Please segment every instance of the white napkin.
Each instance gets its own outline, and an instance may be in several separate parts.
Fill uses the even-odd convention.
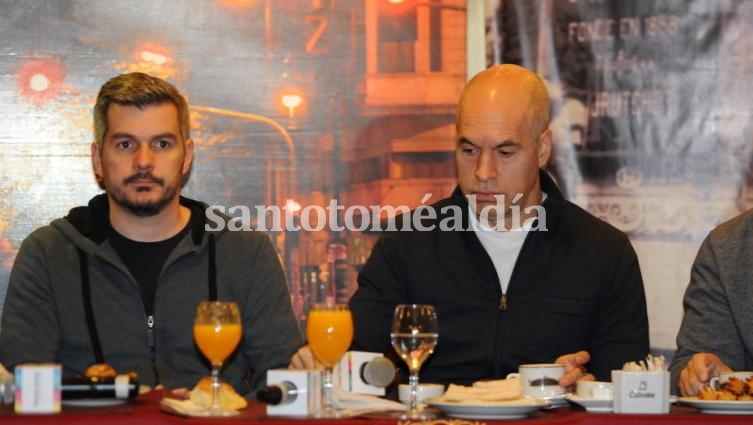
[[[373,396],[351,393],[336,386],[333,395],[335,406],[342,415],[350,417],[371,413],[389,411],[404,411],[409,407],[401,403]],[[207,410],[189,399],[184,400],[166,397],[161,400],[161,404],[170,409],[180,414],[187,416],[202,416]]]
[[[334,402],[335,406],[343,416],[357,416],[370,413],[389,411],[405,411],[409,407],[401,403],[373,396],[360,394],[351,393],[337,386],[333,390]]]
[[[182,415],[191,416],[202,416],[207,411],[204,407],[199,405],[195,403],[189,399],[182,400],[174,398],[170,398],[166,397],[161,399],[160,403],[165,406],[169,408]]]
[[[209,409],[202,406],[189,399],[179,399],[166,397],[160,401],[161,405],[170,411],[185,416],[194,416],[203,417],[207,416]],[[235,416],[241,413],[235,410]]]

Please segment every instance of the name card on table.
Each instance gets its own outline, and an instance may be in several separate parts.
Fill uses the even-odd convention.
[[[14,411],[21,414],[30,413],[59,413],[61,409],[61,364],[45,363],[43,364],[20,364],[15,367],[15,394]]]
[[[612,370],[612,376],[614,399],[614,413],[668,413],[670,405],[670,374],[667,370],[659,371],[634,371]]]

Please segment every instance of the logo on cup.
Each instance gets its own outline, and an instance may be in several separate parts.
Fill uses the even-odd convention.
[[[564,374],[565,370],[564,365],[556,364],[525,364],[519,366],[518,373],[512,373],[507,376],[508,379],[518,377],[521,381],[523,396],[546,398],[561,395],[565,393],[565,389],[559,386],[559,380]]]

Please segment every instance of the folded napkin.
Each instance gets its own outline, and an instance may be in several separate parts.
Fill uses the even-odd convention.
[[[334,388],[334,405],[342,416],[349,417],[357,416],[371,413],[389,411],[403,411],[409,408],[401,403],[373,396],[358,394],[354,394],[340,388]],[[204,416],[207,410],[190,399],[181,399],[166,397],[161,400],[161,404],[166,410],[186,416]]]
[[[339,387],[334,387],[333,392],[334,398],[333,403],[340,413],[344,416],[357,416],[371,413],[389,411],[405,411],[409,407],[401,403],[373,396],[360,394],[351,393]]]
[[[163,406],[179,414],[187,416],[204,416],[206,412],[206,409],[198,404],[188,399],[183,400],[174,398],[164,397],[160,402]]]
[[[208,415],[209,410],[195,402],[189,399],[180,399],[165,397],[160,402],[162,410],[164,410],[170,413],[176,413],[183,416],[196,417],[204,417]],[[235,414],[240,414],[237,410]]]

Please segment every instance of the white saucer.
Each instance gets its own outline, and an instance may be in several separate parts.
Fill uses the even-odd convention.
[[[470,403],[448,402],[442,402],[440,397],[426,399],[426,403],[431,406],[441,411],[447,416],[455,418],[488,419],[517,419],[524,418],[536,411],[542,408],[546,408],[550,403],[544,400],[536,398],[524,398],[513,400],[505,401]]]
[[[573,394],[568,394],[567,399],[568,400],[581,406],[585,408],[589,412],[605,413],[609,412],[613,412],[613,399],[582,398],[577,396]]]
[[[568,406],[567,399],[570,393],[564,393],[566,394],[554,395],[556,396],[538,397],[541,399],[549,402],[551,404],[546,408],[551,409],[566,406]]]
[[[696,397],[682,397],[677,400],[682,403],[698,408],[702,413],[717,414],[748,415],[753,414],[753,402],[748,401],[728,400],[701,400]]]

